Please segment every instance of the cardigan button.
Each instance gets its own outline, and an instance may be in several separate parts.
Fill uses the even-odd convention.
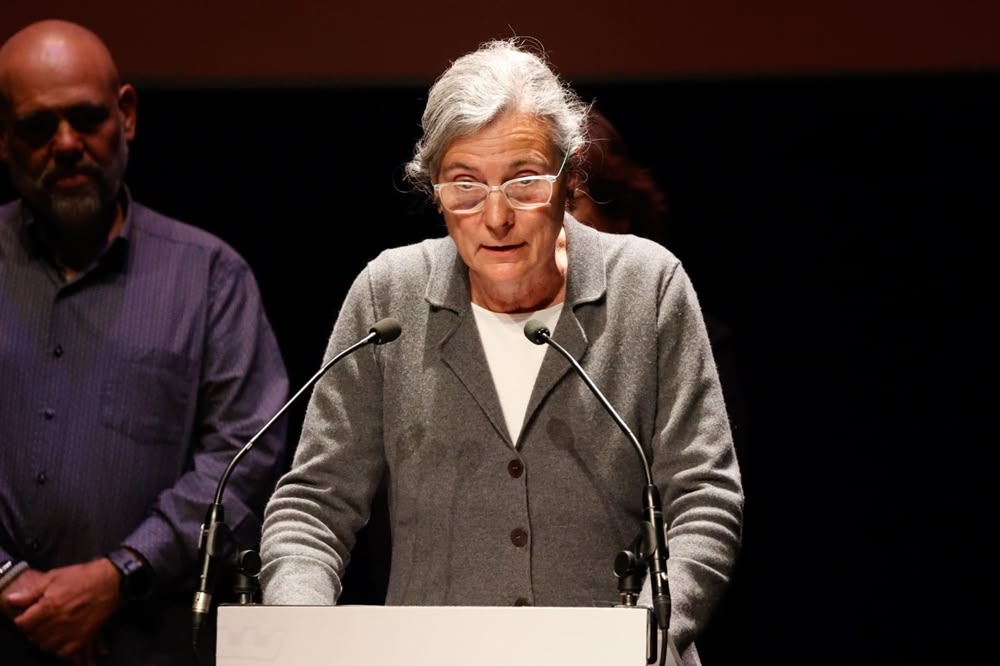
[[[517,547],[522,547],[526,545],[528,541],[528,534],[524,529],[516,528],[510,533],[511,542]]]
[[[512,478],[519,478],[523,474],[524,470],[524,465],[521,461],[517,459],[512,459],[508,464],[507,468],[508,472]]]

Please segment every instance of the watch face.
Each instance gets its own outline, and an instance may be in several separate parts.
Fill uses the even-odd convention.
[[[121,596],[128,601],[140,600],[148,596],[152,590],[152,571],[143,562],[126,549],[119,549],[111,553],[109,557],[121,573]]]
[[[147,598],[152,590],[152,575],[150,569],[137,560],[129,563],[126,576],[123,580],[125,594],[125,598],[129,600],[139,600]]]

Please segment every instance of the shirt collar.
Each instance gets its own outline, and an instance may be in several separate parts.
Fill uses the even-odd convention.
[[[89,267],[81,271],[81,275],[89,272],[99,265],[105,266],[110,270],[124,270],[126,252],[133,225],[133,211],[132,198],[129,188],[123,182],[119,195],[119,202],[123,208],[124,222],[117,235],[107,246]],[[46,240],[43,228],[35,218],[33,213],[22,198],[20,204],[21,228],[26,249],[33,256],[47,260],[58,269],[58,264]]]

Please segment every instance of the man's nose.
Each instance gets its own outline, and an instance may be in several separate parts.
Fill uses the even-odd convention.
[[[53,149],[58,153],[77,153],[82,151],[83,145],[79,134],[66,119],[60,119],[53,137],[52,142]]]

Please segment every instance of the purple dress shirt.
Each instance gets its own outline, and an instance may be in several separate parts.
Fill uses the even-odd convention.
[[[186,598],[195,583],[199,529],[227,464],[287,399],[288,383],[282,356],[265,313],[251,269],[231,247],[206,232],[161,215],[130,200],[126,192],[127,218],[121,233],[92,265],[67,282],[56,268],[27,209],[19,201],[0,206],[0,561],[21,558],[40,571],[93,559],[122,544],[144,554],[155,572],[160,600]],[[228,480],[224,500],[226,521],[243,547],[257,547],[262,509],[274,486],[287,442],[284,418],[256,442]],[[158,663],[120,647],[115,663]],[[122,620],[120,645],[148,643],[149,637],[129,639],[128,621]],[[6,625],[0,632],[0,654],[9,649],[16,630]],[[146,618],[150,632],[163,632],[155,613]],[[190,646],[190,632],[177,639]]]

